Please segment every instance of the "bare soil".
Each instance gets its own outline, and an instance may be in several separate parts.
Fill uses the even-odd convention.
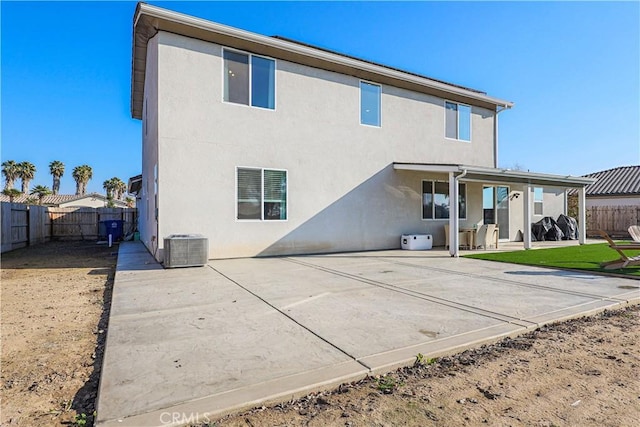
[[[344,384],[333,391],[313,394],[301,399],[270,407],[257,408],[242,414],[233,415],[208,424],[218,426],[407,426],[586,426],[637,427],[640,419],[640,305],[545,326],[525,335],[439,359],[420,358],[413,367],[400,369],[386,376],[371,377],[356,383]]]
[[[52,242],[2,254],[1,287],[2,304],[0,309],[2,346],[1,351],[1,402],[0,425],[5,426],[46,426],[66,424],[81,425],[92,425],[107,324],[116,259],[117,247],[108,248],[95,242]]]
[[[522,336],[436,360],[423,357],[412,367],[400,369],[385,376],[373,377],[341,386],[332,391],[312,394],[304,398],[269,407],[263,407],[209,422],[217,426],[545,426],[636,426],[640,417],[640,304],[623,309],[546,326]],[[86,426],[92,425],[110,303],[117,249],[97,245],[93,242],[54,242],[2,254],[1,279],[1,405],[0,424],[23,426],[77,425],[76,416],[86,415]]]

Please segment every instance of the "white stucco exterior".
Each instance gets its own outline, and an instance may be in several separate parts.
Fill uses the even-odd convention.
[[[399,236],[404,233],[430,232],[437,236],[442,234],[444,220],[425,221],[421,219],[421,179],[436,178],[446,181],[447,175],[428,177],[423,174],[394,172],[391,166],[394,161],[415,161],[435,163],[467,163],[490,167],[494,164],[493,131],[495,112],[479,107],[472,106],[472,142],[451,140],[444,137],[444,99],[383,85],[381,99],[381,128],[360,125],[359,79],[276,59],[276,109],[270,110],[223,102],[222,46],[160,31],[148,44],[143,133],[143,183],[140,223],[141,238],[153,252],[158,241],[161,254],[163,238],[171,234],[198,233],[209,237],[211,258],[392,248],[399,246]],[[284,221],[236,221],[236,166],[286,169],[288,174],[288,219]],[[154,166],[158,164],[158,222],[155,218]],[[469,202],[482,196],[480,185],[469,187]],[[470,211],[469,216],[479,221],[482,213]]]
[[[163,256],[163,239],[172,234],[201,234],[209,239],[209,258],[243,257],[399,248],[401,234],[432,233],[435,245],[443,245],[446,219],[422,220],[422,180],[449,181],[449,173],[395,170],[394,163],[459,164],[496,168],[497,108],[509,107],[483,94],[451,85],[451,97],[442,91],[442,82],[435,82],[437,89],[414,90],[389,84],[397,77],[365,80],[381,86],[381,127],[360,125],[360,71],[345,73],[303,64],[309,57],[299,62],[262,54],[275,60],[275,110],[224,102],[223,50],[228,48],[221,44],[161,30],[154,30],[145,45],[134,45],[134,56],[144,53],[145,67],[134,59],[132,99],[132,114],[143,120],[143,157],[139,225],[142,241],[160,261]],[[236,180],[238,167],[287,170],[287,219],[279,221],[237,220]],[[449,100],[471,106],[471,142],[445,138],[445,102]],[[466,185],[466,217],[460,220],[460,227],[482,224],[483,182],[468,181]],[[564,212],[565,194],[545,192],[545,204],[551,212]],[[143,102],[140,107],[140,81],[144,81]],[[515,212],[523,201],[511,198]],[[514,237],[519,227],[510,227],[510,237]],[[522,191],[522,185],[510,189],[514,192]],[[137,70],[144,70],[143,80]]]

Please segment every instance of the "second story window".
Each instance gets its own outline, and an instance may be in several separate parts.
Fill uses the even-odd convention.
[[[373,84],[362,81],[360,83],[360,123],[366,125],[374,126],[378,127],[381,126],[381,89],[380,85]]]
[[[239,52],[223,50],[224,68],[224,101],[234,103],[269,109],[275,109],[275,60]]]
[[[471,141],[471,106],[445,101],[445,137],[447,138],[465,141]]]

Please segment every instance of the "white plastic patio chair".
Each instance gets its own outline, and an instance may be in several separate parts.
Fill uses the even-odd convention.
[[[628,231],[634,241],[640,243],[640,226],[638,225],[631,225],[628,229]]]

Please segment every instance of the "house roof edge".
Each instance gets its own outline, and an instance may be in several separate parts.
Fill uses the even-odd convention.
[[[392,85],[400,83],[410,87],[422,88],[427,92],[442,93],[496,108],[511,108],[515,103],[487,95],[477,91],[394,68],[322,49],[300,43],[258,34],[140,2],[137,4],[133,22],[132,70],[131,83],[131,114],[133,118],[141,119],[144,93],[144,82],[146,66],[146,45],[149,39],[159,31],[165,31],[220,44],[228,43],[230,47],[245,48],[250,47],[257,53],[262,53],[289,61],[346,74],[345,70],[351,70],[364,76],[377,76],[381,79],[380,83]]]

